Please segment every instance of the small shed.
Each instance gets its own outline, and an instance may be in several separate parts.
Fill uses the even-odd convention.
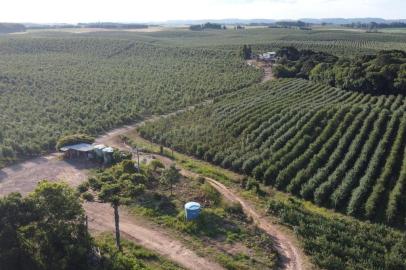
[[[70,145],[62,147],[60,150],[64,153],[64,157],[69,159],[74,158],[92,158],[93,154],[94,146],[90,144],[86,143],[80,143],[78,144]]]
[[[185,207],[185,214],[186,220],[192,220],[196,219],[199,215],[201,211],[201,206],[199,203],[195,202],[189,202],[187,203],[186,203],[184,207]]]
[[[106,164],[108,164],[112,163],[113,159],[113,157],[114,149],[111,147],[106,147],[102,149],[104,162]]]

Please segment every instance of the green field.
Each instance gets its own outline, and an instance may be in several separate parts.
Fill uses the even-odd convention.
[[[357,217],[404,226],[406,199],[404,195],[406,163],[406,98],[402,96],[375,96],[359,93],[349,92],[297,79],[286,79],[252,87],[221,99],[217,99],[212,105],[171,118],[148,124],[140,128],[141,134],[154,141],[225,167],[254,177],[264,183],[327,207],[332,208]]]
[[[246,66],[238,56],[238,51],[242,44],[252,44],[255,51],[259,52],[289,45],[331,52],[341,55],[373,52],[382,49],[406,49],[406,36],[402,34],[368,34],[360,32],[337,30],[332,31],[324,30],[307,31],[284,29],[255,28],[249,30],[203,31],[199,32],[173,29],[155,32],[96,32],[76,34],[63,31],[35,31],[20,35],[0,36],[0,107],[2,112],[0,116],[0,165],[53,150],[57,139],[62,135],[77,132],[97,134],[123,124],[135,121],[144,115],[157,114],[174,110],[252,85],[259,80],[260,72]]]
[[[0,105],[2,112],[0,116],[0,165],[54,150],[56,139],[63,135],[78,132],[95,135],[123,124],[136,121],[144,116],[169,112],[213,98],[217,101],[208,108],[175,118],[171,126],[157,124],[145,131],[145,135],[200,157],[245,173],[296,195],[359,217],[396,224],[403,224],[404,201],[401,169],[404,145],[404,124],[405,98],[401,96],[375,96],[347,92],[299,80],[283,80],[259,86],[261,71],[246,66],[237,54],[242,44],[252,44],[254,51],[262,51],[288,45],[332,52],[338,55],[372,52],[383,49],[406,49],[406,36],[398,33],[378,33],[370,34],[354,31],[320,29],[311,31],[258,28],[249,30],[203,31],[172,30],[153,32],[96,32],[77,34],[53,31],[38,31],[20,35],[9,35],[0,37]],[[232,92],[237,94],[223,99],[217,98]]]
[[[193,48],[187,49],[159,46],[132,40],[99,36],[95,37],[66,35],[62,37],[4,37],[0,38],[0,166],[6,162],[54,150],[56,139],[66,133],[82,132],[96,134],[139,119],[141,115],[159,114],[182,108],[225,93],[238,90],[259,80],[260,72],[246,66],[233,52],[207,48]]]
[[[277,79],[261,84],[261,70],[248,66],[239,54],[243,45],[250,44],[255,54],[288,46],[325,52],[344,57],[373,53],[383,50],[406,50],[406,33],[398,30],[369,33],[356,30],[319,28],[309,31],[289,29],[252,28],[244,30],[221,30],[189,31],[185,29],[170,29],[154,32],[136,32],[118,31],[71,33],[67,31],[30,31],[24,34],[0,36],[0,167],[54,151],[58,138],[67,134],[82,133],[97,135],[128,123],[134,123],[152,115],[164,114],[197,105],[194,109],[149,123],[139,128],[139,133],[147,139],[210,163],[205,163],[177,153],[172,157],[188,169],[222,181],[238,190],[239,186],[231,180],[241,179],[226,169],[245,175],[250,184],[263,183],[261,192],[239,191],[276,221],[292,229],[305,252],[318,267],[325,269],[405,269],[406,187],[406,95],[377,95],[347,91],[301,79]],[[228,205],[208,205],[207,209],[217,223],[195,223],[201,234],[181,225],[183,200],[196,200],[207,191],[205,185],[184,180],[172,198],[167,191],[153,185],[147,193],[154,199],[142,196],[133,206],[134,213],[145,216],[180,235],[192,238],[207,257],[213,256],[228,269],[261,269],[274,267],[277,259],[271,244],[272,240],[241,214],[228,213]],[[253,257],[237,254],[230,256],[224,250],[230,243],[246,245],[253,253]],[[124,250],[129,257],[146,252],[126,241]],[[145,258],[140,261],[152,269],[164,260],[151,255],[151,260]],[[106,251],[113,250],[111,238],[99,239]],[[161,205],[173,203],[173,212],[162,212]],[[166,262],[168,270],[178,267]]]
[[[254,190],[246,190],[241,188],[240,177],[231,171],[209,163],[174,151],[173,158],[183,168],[217,180],[239,191],[240,195],[254,204],[259,211],[264,211],[270,219],[287,227],[298,239],[305,253],[310,257],[312,262],[321,269],[391,269],[395,270],[406,269],[406,236],[404,231],[379,224],[373,224],[356,219],[315,205],[311,202],[300,199],[294,199],[288,194],[277,191],[273,188],[261,186],[259,193]],[[133,132],[127,138],[130,144],[141,146],[152,153],[159,154],[159,146],[139,137],[137,133]],[[164,149],[166,155],[172,157],[171,151]]]

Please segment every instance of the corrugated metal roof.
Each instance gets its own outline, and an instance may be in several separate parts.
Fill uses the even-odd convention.
[[[106,146],[102,144],[97,144],[99,145],[95,145],[94,148],[94,149],[98,149],[101,150],[105,148],[106,148]]]
[[[84,152],[92,151],[94,148],[94,146],[90,144],[84,143],[79,143],[81,144],[70,145],[63,147],[60,150],[64,152],[69,150],[73,150],[77,151]]]

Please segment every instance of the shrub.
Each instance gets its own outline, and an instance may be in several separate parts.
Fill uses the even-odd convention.
[[[77,188],[77,189],[79,192],[80,193],[86,193],[84,192],[88,191],[90,184],[89,186],[89,182],[83,182],[85,183],[81,183]]]
[[[93,194],[89,193],[90,192],[86,192],[82,194],[82,198],[87,201],[91,202],[94,201],[94,197]]]
[[[253,178],[249,178],[246,184],[246,190],[250,190],[254,189],[255,193],[259,193],[260,191],[260,186],[258,182]]]
[[[218,205],[221,201],[221,194],[212,186],[208,183],[206,182],[201,186],[201,190],[202,190],[206,198],[214,205]]]
[[[149,166],[152,170],[153,171],[157,171],[157,169],[163,169],[165,168],[164,164],[160,161],[156,159],[155,159],[151,161],[149,165]]]
[[[234,214],[243,214],[243,210],[242,205],[238,202],[224,202],[224,210],[229,213]]]
[[[134,162],[131,160],[126,159],[124,160],[120,163],[120,164],[122,168],[124,173],[126,173],[131,174],[136,172],[135,165],[134,167]]]
[[[113,163],[119,163],[125,160],[131,160],[132,158],[132,154],[131,152],[122,150],[114,149],[113,156]]]
[[[198,183],[203,184],[205,183],[205,178],[201,176],[198,176],[196,179]]]

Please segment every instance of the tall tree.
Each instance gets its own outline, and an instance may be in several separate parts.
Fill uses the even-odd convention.
[[[242,58],[246,60],[251,58],[252,54],[252,50],[250,45],[243,45],[242,50],[241,48],[241,53],[240,53],[242,57]]]
[[[122,250],[120,239],[119,216],[119,205],[128,204],[133,199],[144,191],[144,185],[146,177],[143,175],[135,172],[134,163],[128,159],[111,168],[93,178],[89,179],[89,183],[92,188],[97,194],[99,199],[103,202],[110,203],[114,210],[116,245],[119,250]]]

